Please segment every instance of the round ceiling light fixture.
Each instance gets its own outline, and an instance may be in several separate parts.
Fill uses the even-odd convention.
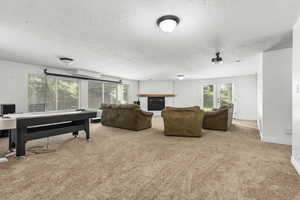
[[[176,79],[182,80],[186,77],[182,74],[178,74],[176,77],[178,78]]]
[[[74,61],[74,59],[66,57],[60,57],[59,60],[67,66],[72,64]]]
[[[179,17],[178,17],[174,15],[166,15],[161,17],[157,20],[157,24],[160,29],[164,32],[165,32],[169,33],[174,31],[176,27],[179,23],[180,21]]]

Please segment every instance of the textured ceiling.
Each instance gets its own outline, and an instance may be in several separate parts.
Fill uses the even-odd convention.
[[[72,57],[76,60],[71,67],[92,70],[105,74],[132,79],[172,79],[179,73],[185,74],[187,78],[205,78],[243,75],[256,73],[256,65],[258,61],[258,53],[265,50],[282,48],[291,46],[292,36],[291,31],[300,13],[300,0],[294,0],[154,0],[62,0],[40,1],[34,0],[2,0],[0,10],[0,58],[34,64],[61,67],[65,67],[56,59],[60,56]],[[159,30],[156,24],[156,19],[165,14],[174,14],[181,18],[181,22],[173,33],[165,33]],[[225,61],[223,65],[211,65],[210,60],[219,48]],[[238,63],[233,62],[238,59],[242,61]]]

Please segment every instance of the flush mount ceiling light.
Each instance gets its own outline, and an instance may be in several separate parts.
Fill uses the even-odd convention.
[[[178,74],[176,77],[178,78],[176,79],[182,80],[186,77],[182,74]]]
[[[58,59],[66,65],[66,66],[71,65],[74,61],[74,59],[66,57],[61,57]]]
[[[164,32],[165,32],[169,33],[174,31],[177,25],[179,24],[180,20],[177,16],[173,15],[166,15],[161,17],[157,20],[157,24],[160,29]]]
[[[223,62],[222,56],[221,58],[220,56],[220,52],[218,52],[217,51],[216,56],[215,58],[211,58],[213,59],[211,60],[213,64],[222,64]]]

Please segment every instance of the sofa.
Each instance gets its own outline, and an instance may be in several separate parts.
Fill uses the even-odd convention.
[[[202,135],[202,126],[204,115],[204,111],[201,110],[199,106],[193,106],[195,107],[181,108],[167,107],[163,110],[161,114],[163,118],[164,122],[164,134],[167,136],[176,136],[197,137],[201,137]]]
[[[234,105],[232,104],[227,104],[229,105],[224,105],[220,107],[220,108],[213,111],[207,112],[205,112],[204,116],[203,127],[204,129],[217,130],[226,131],[231,127],[232,123],[233,113]]]
[[[145,112],[141,110],[139,105],[133,104],[102,104],[101,107],[102,111],[101,120],[102,125],[131,130],[137,131],[147,129],[152,127],[152,119],[153,113],[149,112]]]

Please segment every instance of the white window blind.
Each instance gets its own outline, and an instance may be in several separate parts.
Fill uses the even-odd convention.
[[[88,107],[92,109],[99,109],[103,101],[103,84],[102,82],[90,81],[88,83]]]
[[[117,90],[117,103],[120,104],[126,104],[128,103],[128,99],[129,95],[128,94],[129,86],[124,84],[119,84]]]
[[[79,107],[79,86],[78,81],[73,80],[57,79],[56,85],[57,89],[56,88],[57,94],[57,110],[63,110],[74,109],[78,109]]]
[[[113,83],[104,83],[104,103],[115,104],[118,102],[117,99],[117,84]]]
[[[29,74],[28,79],[28,108],[29,112],[41,111],[45,111],[46,107],[47,95],[46,79],[45,76],[36,75],[32,74]]]
[[[115,104],[124,104],[128,103],[128,97],[129,85],[125,84],[107,83],[93,81],[89,81],[88,84],[88,107],[92,109],[96,109],[100,108],[102,103]]]
[[[79,108],[79,83],[77,80],[52,77],[36,74],[29,74],[28,81],[28,104],[29,102],[28,108],[29,112],[53,111],[54,110],[64,110],[75,109]]]

